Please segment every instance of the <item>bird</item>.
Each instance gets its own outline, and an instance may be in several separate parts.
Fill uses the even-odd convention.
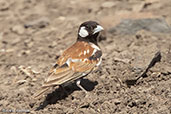
[[[75,81],[77,86],[82,90],[87,93],[87,92],[81,85],[81,79],[86,76],[93,71],[98,68],[102,61],[102,51],[98,44],[98,39],[100,35],[101,31],[105,30],[104,29],[102,26],[95,21],[86,21],[81,24],[78,30],[78,35],[75,43],[71,46],[65,50],[63,52],[59,57],[54,65],[50,71],[42,86],[40,91],[33,96],[36,98],[40,96],[46,92],[49,88],[59,86],[57,87],[63,86],[74,81]]]

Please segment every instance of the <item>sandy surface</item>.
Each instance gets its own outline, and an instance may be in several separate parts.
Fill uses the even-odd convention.
[[[19,112],[24,113],[26,112],[44,114],[50,113],[54,114],[58,113],[59,114],[69,113],[94,114],[98,113],[105,114],[113,113],[130,114],[167,114],[171,113],[171,34],[169,27],[171,24],[171,0],[98,0],[48,0],[0,0],[0,113],[8,113],[12,112],[19,113]],[[67,87],[68,96],[58,88],[48,95],[36,100],[31,97],[40,87],[49,70],[55,62],[58,55],[60,55],[63,50],[71,45],[75,42],[79,25],[86,20],[95,20],[102,24],[106,31],[103,34],[103,38],[99,44],[103,51],[103,61],[99,70],[89,75],[82,81],[82,85],[89,91],[87,95],[76,87],[74,83]],[[135,26],[138,27],[143,25],[136,24],[125,31],[125,26],[130,25],[130,21],[126,21],[128,25],[124,25],[124,31],[123,30],[123,20],[128,19],[135,20],[148,19],[157,19],[155,18],[164,20],[160,25],[156,27],[156,24],[150,25],[152,28],[141,27],[137,29],[129,35],[129,30],[134,30]],[[162,57],[160,62],[158,62],[147,72],[145,77],[141,78],[135,83],[131,85],[125,82],[138,78],[148,65],[157,51],[160,51]],[[122,26],[119,25],[121,21]]]

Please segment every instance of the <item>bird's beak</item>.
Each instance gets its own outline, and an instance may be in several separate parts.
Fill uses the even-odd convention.
[[[99,25],[98,25],[97,26],[94,30],[93,34],[100,32],[101,31],[105,29],[101,26]]]

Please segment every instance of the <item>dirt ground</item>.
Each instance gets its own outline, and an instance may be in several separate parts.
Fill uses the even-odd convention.
[[[171,114],[171,33],[168,28],[171,24],[171,0],[69,0],[0,0],[0,113],[17,113],[62,114],[66,113],[70,114],[74,113],[89,114],[94,114],[98,113],[103,114],[115,113],[124,114]],[[81,84],[88,90],[87,94],[77,88],[74,83],[65,88],[69,94],[67,95],[59,89],[57,89],[47,95],[35,100],[31,96],[39,90],[44,79],[55,62],[58,55],[60,55],[63,50],[73,44],[77,37],[77,31],[80,24],[88,20],[93,20],[97,21],[105,28],[105,32],[102,34],[102,38],[99,44],[103,51],[103,61],[99,70],[85,77]],[[163,25],[152,27],[156,30],[146,29],[139,29],[129,34],[129,30],[133,30],[135,27],[130,28],[124,32],[119,28],[121,28],[120,24],[123,20],[128,19],[136,20],[141,19],[157,19],[164,19],[166,23],[160,23]],[[145,76],[134,83],[132,81],[138,78],[148,66],[157,51],[161,51],[161,60],[148,70]],[[136,27],[141,25],[139,23]],[[132,82],[131,84],[127,82]]]

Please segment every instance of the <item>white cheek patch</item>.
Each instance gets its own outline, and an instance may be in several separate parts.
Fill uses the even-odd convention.
[[[87,37],[89,34],[87,30],[86,31],[85,27],[81,27],[79,33],[80,36],[83,37]]]

